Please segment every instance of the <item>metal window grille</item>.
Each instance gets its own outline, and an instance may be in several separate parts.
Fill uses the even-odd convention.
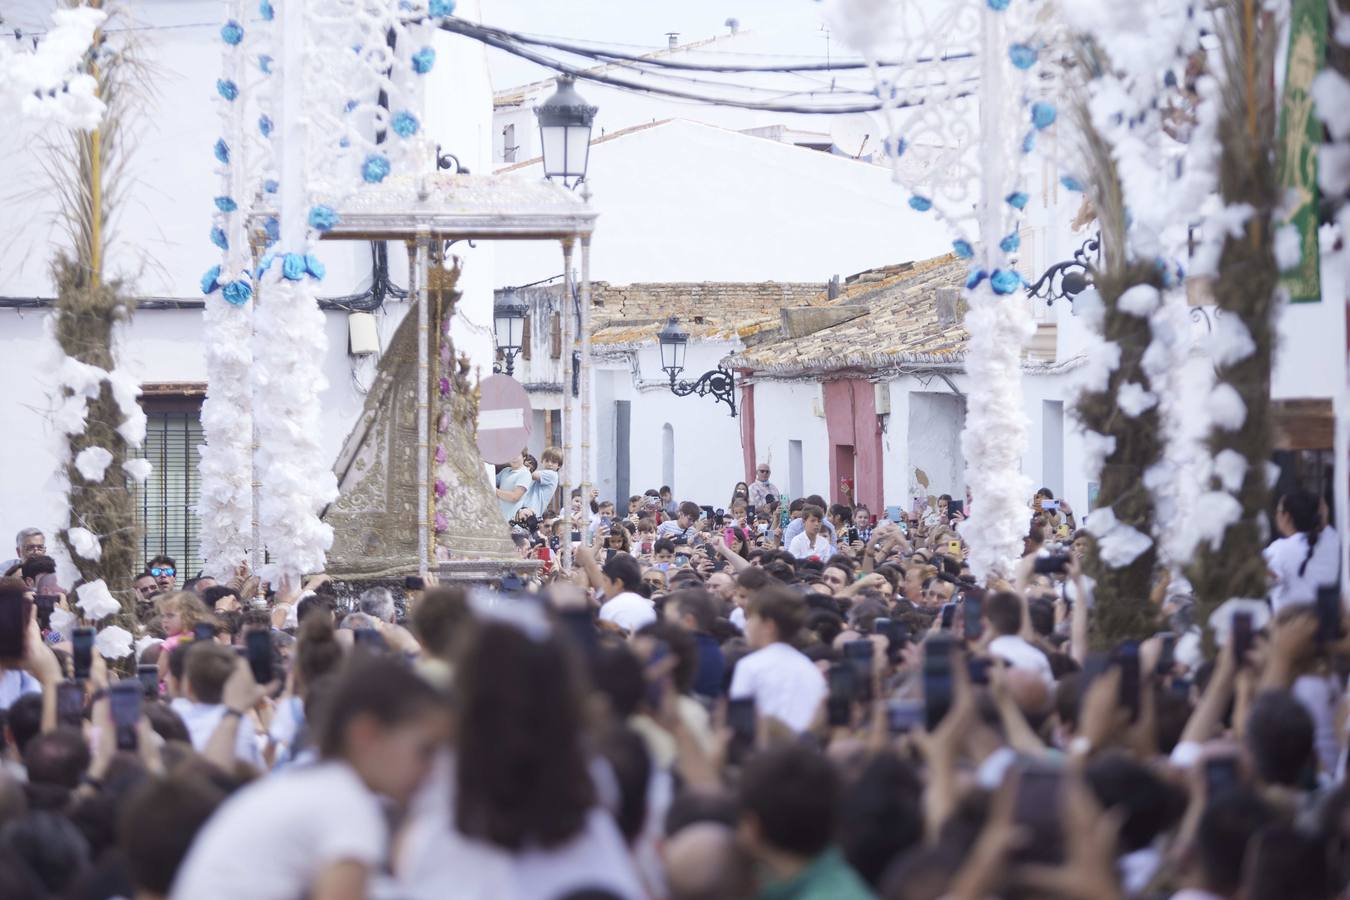
[[[200,531],[197,509],[199,494],[199,445],[203,440],[199,404],[196,409],[183,411],[147,411],[147,435],[139,454],[153,464],[152,475],[136,487],[138,523],[142,529],[143,562],[161,554],[175,558],[178,567],[180,582],[195,575],[202,566],[199,549]]]

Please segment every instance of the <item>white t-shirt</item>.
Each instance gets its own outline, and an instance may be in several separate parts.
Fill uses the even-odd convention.
[[[731,699],[754,698],[758,716],[771,716],[780,720],[795,732],[802,732],[809,728],[826,693],[826,680],[815,664],[803,654],[785,643],[776,642],[746,656],[736,663],[729,693]]]
[[[1015,635],[1002,635],[989,642],[988,653],[1006,660],[1012,667],[1034,672],[1039,675],[1053,688],[1054,683],[1053,672],[1047,657],[1043,652],[1019,636]]]
[[[559,474],[557,470],[541,468],[535,473],[539,476],[537,480],[532,479],[522,500],[521,506],[526,506],[533,510],[541,518],[551,502],[559,481]]]
[[[21,670],[7,670],[0,671],[0,710],[6,710],[23,695],[33,693],[41,693],[41,684],[28,672]]]
[[[222,704],[208,704],[194,703],[183,697],[172,699],[170,706],[182,719],[188,731],[193,747],[199,752],[204,751],[213,733],[224,717],[227,708]],[[240,718],[236,733],[235,755],[241,761],[260,768],[262,762],[252,718],[246,715]]]
[[[649,624],[654,624],[657,620],[653,602],[633,592],[622,592],[603,604],[599,612],[599,620],[613,622],[632,634]]]
[[[526,489],[518,500],[513,502],[502,499],[498,499],[500,510],[506,522],[510,522],[520,508],[525,505],[525,499],[528,495],[529,489],[533,484],[532,475],[528,468],[523,466],[519,469],[506,468],[498,475],[498,487],[503,490],[510,491],[519,487]]]
[[[1274,541],[1262,552],[1268,567],[1275,577],[1270,590],[1270,598],[1274,612],[1278,613],[1283,607],[1293,604],[1310,604],[1315,601],[1318,587],[1337,583],[1339,557],[1335,532],[1327,528],[1319,537],[1313,553],[1302,575],[1298,572],[1308,554],[1307,536],[1301,532]]]
[[[792,538],[788,546],[789,551],[796,559],[806,559],[812,557],[818,557],[822,562],[828,560],[832,554],[832,547],[827,532],[822,528],[813,543],[804,530]]]
[[[174,900],[288,900],[309,895],[315,879],[329,865],[344,861],[358,862],[372,871],[382,866],[387,852],[388,828],[378,800],[345,762],[330,761],[267,776],[238,791],[217,810],[197,836],[175,879],[170,896]]]
[[[395,871],[397,887],[389,896],[409,900],[553,900],[579,888],[603,888],[627,900],[645,897],[631,857],[612,815],[598,805],[589,812],[584,828],[568,843],[553,849],[530,848],[515,852],[459,833],[453,818],[455,785],[453,760],[443,755],[415,797],[408,825],[399,843]]]

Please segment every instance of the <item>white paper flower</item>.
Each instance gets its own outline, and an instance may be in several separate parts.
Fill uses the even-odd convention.
[[[147,635],[135,640],[134,647],[138,660],[143,655],[146,649],[152,646],[156,646],[163,643],[162,639],[149,635]]]
[[[1294,224],[1286,224],[1276,229],[1274,237],[1274,253],[1279,271],[1286,272],[1298,267],[1302,256],[1300,231]]]
[[[1130,525],[1120,522],[1111,507],[1100,507],[1089,514],[1084,524],[1086,529],[1097,538],[1099,558],[1110,568],[1121,568],[1129,565],[1153,544],[1152,539]]]
[[[138,483],[143,483],[149,476],[152,473],[153,467],[149,460],[142,458],[138,458],[125,461],[122,465],[123,471]]]
[[[75,553],[82,558],[91,561],[98,561],[101,557],[101,544],[97,536],[92,532],[82,527],[73,527],[68,530],[67,536]]]
[[[133,638],[130,632],[119,626],[112,625],[99,630],[94,639],[94,647],[105,659],[118,660],[131,654],[133,647]]]
[[[113,454],[105,448],[99,447],[88,447],[80,452],[75,459],[75,466],[85,480],[91,483],[101,483],[108,467],[113,459]]]
[[[1157,309],[1160,298],[1160,292],[1151,285],[1139,284],[1128,289],[1119,296],[1118,307],[1125,313],[1140,317],[1148,317]]]
[[[1249,465],[1247,459],[1243,455],[1232,449],[1225,449],[1215,456],[1214,463],[1214,473],[1226,491],[1235,494],[1239,491],[1245,478]]]
[[[1129,417],[1134,418],[1154,407],[1158,401],[1157,396],[1136,382],[1126,382],[1118,389],[1117,400],[1119,408]]]
[[[110,593],[104,581],[100,579],[86,584],[77,589],[79,599],[77,604],[83,613],[86,619],[96,622],[120,611],[120,605]]]
[[[67,610],[59,607],[54,607],[50,619],[51,628],[68,639],[77,623],[77,617]]]
[[[1235,388],[1227,382],[1221,382],[1214,387],[1209,396],[1208,409],[1214,426],[1229,431],[1239,430],[1245,421],[1247,412],[1245,403]]]

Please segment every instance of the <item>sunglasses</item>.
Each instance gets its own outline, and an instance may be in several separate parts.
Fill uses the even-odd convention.
[[[154,567],[150,569],[150,573],[153,577],[170,576],[175,576],[175,569],[171,567]]]

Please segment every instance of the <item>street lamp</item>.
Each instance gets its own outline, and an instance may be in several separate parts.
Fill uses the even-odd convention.
[[[505,375],[513,375],[514,359],[522,350],[524,322],[529,310],[527,304],[519,299],[514,289],[507,288],[503,293],[501,299],[494,302],[494,334],[498,350],[503,355],[505,363]]]
[[[687,396],[694,393],[700,396],[711,394],[715,401],[725,402],[730,408],[732,417],[736,417],[735,385],[733,372],[721,366],[704,373],[692,382],[678,380],[685,366],[686,354],[689,335],[679,325],[677,317],[672,316],[658,334],[662,369],[669,375],[671,392],[678,396]]]
[[[1071,303],[1076,296],[1092,285],[1089,257],[1098,255],[1100,248],[1100,234],[1087,240],[1074,254],[1073,258],[1051,265],[1036,282],[1027,286],[1026,290],[1029,296],[1045,300],[1049,306],[1059,299],[1068,299]]]
[[[557,78],[558,90],[541,105],[533,108],[539,123],[544,174],[546,178],[560,177],[565,187],[572,187],[584,180],[587,170],[591,130],[597,107],[588,105],[575,89],[575,79],[565,75]]]

